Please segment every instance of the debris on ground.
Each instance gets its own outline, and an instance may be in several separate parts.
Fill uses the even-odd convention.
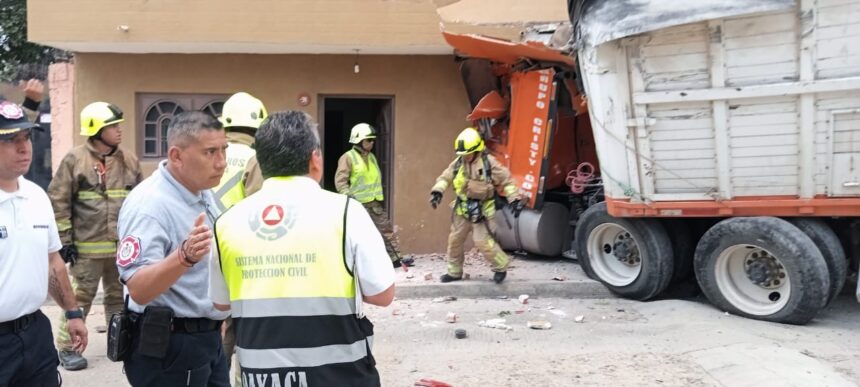
[[[463,339],[467,337],[467,331],[464,329],[456,329],[455,332],[455,337],[458,339]]]
[[[458,319],[458,315],[456,313],[452,312],[448,312],[446,316],[446,321],[449,323],[456,323]]]
[[[525,294],[523,294],[519,296],[518,299],[521,304],[527,304],[529,299],[529,295]]]
[[[517,314],[521,314],[525,313],[526,310],[516,310],[515,313]]]
[[[415,382],[414,386],[419,387],[453,387],[452,385],[447,383],[431,379],[427,379],[423,378],[418,381]]]
[[[584,321],[584,317],[583,315],[579,315],[575,317],[574,321],[577,323],[582,323]]]
[[[433,273],[432,273],[429,272],[424,274],[424,279],[427,280],[432,280],[433,278]]]
[[[107,332],[108,329],[107,326],[103,325],[100,325],[96,327],[96,331],[99,333],[103,333]]]
[[[565,277],[561,276],[556,276],[552,278],[554,279],[552,280],[559,281],[565,281],[566,279]]]
[[[470,278],[470,274],[468,273],[464,273],[463,276],[463,280],[469,280]]]
[[[501,295],[503,296],[498,296],[495,298],[502,300],[510,298],[506,295]]]
[[[478,321],[478,326],[487,328],[498,329],[509,331],[513,330],[512,326],[506,325],[506,320],[502,318],[497,319],[493,319]]]
[[[396,309],[392,310],[392,315],[394,316],[398,316],[402,314],[402,313],[399,309]]]
[[[444,297],[438,297],[433,299],[432,302],[437,303],[445,302],[449,302],[456,301],[457,299],[457,297],[453,296],[446,296]]]
[[[408,279],[410,279],[414,278],[414,274],[410,272],[406,275],[407,280]]]
[[[498,314],[499,317],[503,317],[507,315],[511,315],[511,312],[506,310],[507,311],[500,311]]]
[[[527,327],[532,329],[541,330],[547,330],[552,328],[552,324],[548,321],[539,320],[535,321],[528,321],[527,323]]]

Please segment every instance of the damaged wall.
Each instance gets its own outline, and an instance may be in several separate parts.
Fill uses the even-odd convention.
[[[435,179],[454,157],[452,146],[454,137],[468,124],[465,119],[469,106],[456,63],[451,56],[363,56],[359,58],[361,73],[353,74],[354,55],[180,55],[170,54],[146,55],[81,53],[76,55],[75,76],[75,104],[78,108],[96,100],[111,101],[125,110],[127,123],[123,146],[129,149],[137,149],[138,133],[131,134],[137,119],[135,93],[177,93],[228,94],[240,90],[252,93],[263,101],[270,112],[298,108],[296,101],[299,94],[305,92],[312,96],[311,105],[300,109],[318,118],[318,95],[391,95],[395,96],[394,117],[394,139],[392,159],[393,190],[392,215],[399,228],[404,252],[444,252],[451,213],[445,209],[433,211],[427,202],[429,191]],[[156,161],[143,162],[146,175],[155,169]],[[76,136],[75,143],[82,143],[83,137]],[[448,191],[446,199],[454,196]]]

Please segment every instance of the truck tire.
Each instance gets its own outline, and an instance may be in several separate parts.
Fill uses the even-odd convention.
[[[673,253],[673,274],[671,283],[679,283],[687,279],[692,275],[693,261],[693,254],[695,250],[695,244],[689,224],[682,219],[662,219],[661,222],[668,234],[672,245]]]
[[[673,255],[671,242],[664,228],[659,221],[652,219],[637,219],[615,218],[608,214],[606,203],[599,203],[586,210],[577,222],[575,234],[576,252],[582,267],[588,276],[603,283],[610,291],[623,297],[638,300],[648,300],[660,294],[667,286],[672,278],[673,262]]]
[[[795,324],[806,324],[826,305],[830,284],[827,266],[822,254],[811,239],[799,229],[785,220],[773,217],[739,217],[721,221],[706,232],[700,240],[695,251],[694,272],[704,294],[716,307],[734,314],[766,321]]]
[[[830,285],[827,304],[829,305],[840,293],[846,281],[848,266],[848,262],[845,252],[837,235],[823,220],[814,218],[789,218],[787,220],[806,234],[815,243],[822,254],[828,269],[830,281]]]

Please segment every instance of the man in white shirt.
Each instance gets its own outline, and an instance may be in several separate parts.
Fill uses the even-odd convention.
[[[49,320],[39,309],[49,293],[64,310],[74,351],[83,352],[87,345],[87,332],[71,286],[65,264],[59,253],[61,246],[51,204],[44,190],[22,177],[28,171],[32,158],[32,145],[29,132],[36,126],[27,119],[19,105],[0,99],[0,365],[0,386],[59,386],[59,377],[57,371],[58,360]]]

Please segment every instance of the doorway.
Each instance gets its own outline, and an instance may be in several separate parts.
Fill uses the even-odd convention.
[[[328,96],[322,95],[320,99],[321,121],[320,120],[324,167],[323,186],[326,190],[336,192],[334,180],[338,159],[353,146],[349,142],[350,131],[354,125],[364,122],[373,126],[378,132],[373,152],[376,157],[382,176],[386,210],[391,217],[392,180],[391,171],[391,158],[393,143],[393,96]]]

